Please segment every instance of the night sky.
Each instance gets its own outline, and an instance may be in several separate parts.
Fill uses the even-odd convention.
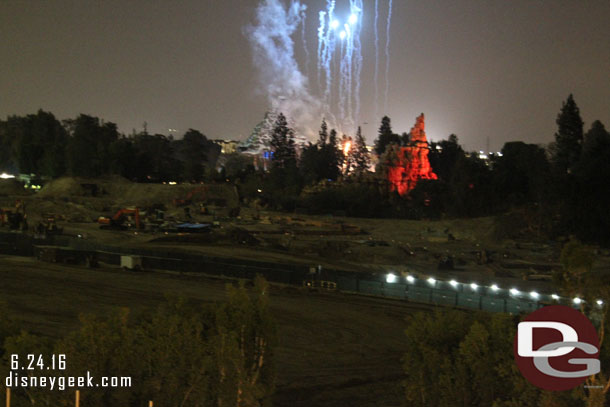
[[[244,139],[265,113],[267,103],[253,58],[245,27],[253,22],[257,1],[235,0],[212,1],[196,0],[99,0],[0,0],[0,117],[33,113],[41,107],[63,120],[85,112],[116,123],[124,134],[141,128],[146,120],[149,132],[168,134],[169,127],[181,132],[196,127],[210,138]],[[428,138],[439,140],[454,132],[469,150],[485,149],[487,137],[492,150],[499,150],[506,141],[519,140],[537,143],[550,143],[556,128],[555,119],[563,101],[573,92],[587,129],[596,118],[610,128],[610,0],[459,0],[413,1],[395,0],[391,28],[389,114],[396,132],[408,131],[419,113],[426,113]],[[373,115],[373,0],[365,0],[362,40],[364,59],[361,122],[369,143],[375,138],[380,118]],[[300,37],[295,35],[295,50],[302,72],[309,72],[314,94],[318,14],[325,2],[311,0],[308,4],[306,37],[311,58],[307,67]],[[387,15],[387,0],[380,0],[381,20]],[[340,15],[349,0],[336,0]]]

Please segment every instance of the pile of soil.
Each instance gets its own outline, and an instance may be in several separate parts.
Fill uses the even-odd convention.
[[[46,184],[38,194],[39,198],[69,200],[73,198],[91,196],[91,185],[95,186],[96,196],[100,198],[110,198],[114,206],[122,207],[127,206],[137,206],[143,208],[159,205],[172,206],[173,199],[185,199],[190,192],[204,186],[197,184],[180,184],[176,185],[135,183],[121,177],[115,176],[102,179],[92,179],[69,177],[63,177]],[[222,202],[228,207],[239,207],[239,199],[235,187],[228,185],[206,185],[203,193],[193,195],[193,202],[206,201]]]
[[[59,199],[85,195],[86,191],[81,185],[80,180],[70,177],[62,177],[45,184],[43,188],[39,191],[37,195],[42,198]]]

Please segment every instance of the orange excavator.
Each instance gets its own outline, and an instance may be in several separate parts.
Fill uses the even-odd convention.
[[[173,204],[177,207],[186,206],[192,204],[193,198],[198,197],[201,202],[205,199],[205,194],[207,193],[208,187],[206,185],[195,188],[188,193],[185,198],[181,199],[174,199]]]
[[[126,222],[129,216],[133,216],[135,221],[135,225],[137,229],[142,229],[143,225],[141,222],[139,209],[137,207],[133,209],[125,208],[118,210],[111,218],[105,217],[98,217],[98,223],[100,224],[100,228],[105,229],[115,229],[124,230],[128,228]]]

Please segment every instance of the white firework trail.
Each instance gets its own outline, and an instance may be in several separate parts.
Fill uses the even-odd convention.
[[[334,118],[333,111],[338,113],[336,125],[340,131],[353,132],[360,123],[361,111],[361,96],[363,65],[363,53],[361,37],[364,21],[364,0],[338,0],[350,6],[344,15],[336,11],[337,0],[325,0],[326,8],[318,12],[319,25],[317,31],[318,42],[316,68],[318,103],[309,92],[307,82],[308,72],[311,67],[310,54],[308,47],[306,6],[297,0],[290,0],[288,6],[284,6],[285,0],[260,0],[257,12],[258,24],[248,29],[254,52],[255,60],[261,69],[261,76],[272,104],[287,111],[292,110],[293,117],[306,116],[312,110],[303,107],[307,104],[319,107],[326,118]],[[374,103],[375,117],[380,114],[380,100],[384,100],[384,110],[388,108],[390,49],[390,27],[392,16],[393,0],[388,0],[388,8],[385,44],[385,88],[382,93],[380,65],[380,7],[379,0],[375,0],[374,37],[375,54],[374,87]],[[295,60],[291,36],[300,32],[306,74],[301,74]]]
[[[305,8],[301,8],[301,16],[300,14],[301,22],[301,33],[302,45],[304,50],[305,56],[305,75],[309,78],[310,62],[310,55],[307,43],[306,34],[306,16],[307,16]]]
[[[318,42],[317,57],[317,70],[318,90],[322,91],[321,77],[324,64],[324,60],[323,51],[325,51],[325,40],[326,18],[326,11],[320,11],[319,14]]]
[[[324,62],[326,85],[324,96],[326,103],[327,109],[330,109],[332,98],[332,87],[333,77],[331,68],[331,64],[333,60],[333,56],[336,46],[336,21],[334,16],[335,4],[335,0],[327,0],[327,11],[328,21],[325,39],[326,48],[324,56]]]
[[[390,30],[392,14],[392,6],[393,0],[389,0],[388,11],[388,15],[386,29],[386,43],[385,50],[386,62],[385,85],[384,107],[385,111],[384,114],[387,114],[388,108],[389,79],[389,74],[390,56],[389,52],[390,42]]]
[[[363,60],[362,53],[362,45],[360,37],[362,26],[363,4],[362,0],[351,0],[350,8],[353,16],[356,16],[357,21],[353,24],[354,38],[354,68],[355,86],[354,90],[355,98],[355,108],[353,116],[353,121],[354,129],[360,122],[360,110],[361,106],[360,101],[361,77]]]
[[[344,76],[344,94],[342,99],[344,104],[343,108],[345,112],[344,116],[341,118],[344,124],[349,127],[351,125],[352,113],[352,73],[353,51],[353,46],[354,38],[349,24],[344,24],[344,30],[346,34],[345,48],[345,52],[342,60]]]
[[[379,115],[379,32],[378,28],[379,12],[379,0],[375,0],[375,8],[374,31],[375,62],[374,75],[374,115],[376,121]]]
[[[344,97],[345,93],[344,89],[346,84],[345,83],[345,65],[343,60],[345,52],[344,50],[345,46],[345,35],[343,31],[341,34],[340,50],[339,67],[339,79],[338,100],[339,118],[343,123],[345,116],[345,102]]]

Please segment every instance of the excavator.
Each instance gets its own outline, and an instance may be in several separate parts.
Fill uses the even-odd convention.
[[[99,217],[98,220],[101,229],[109,229],[124,230],[128,228],[126,224],[128,217],[133,216],[135,221],[135,225],[137,229],[143,229],[143,225],[140,219],[140,212],[138,207],[132,209],[130,208],[124,208],[119,210],[111,217]]]

